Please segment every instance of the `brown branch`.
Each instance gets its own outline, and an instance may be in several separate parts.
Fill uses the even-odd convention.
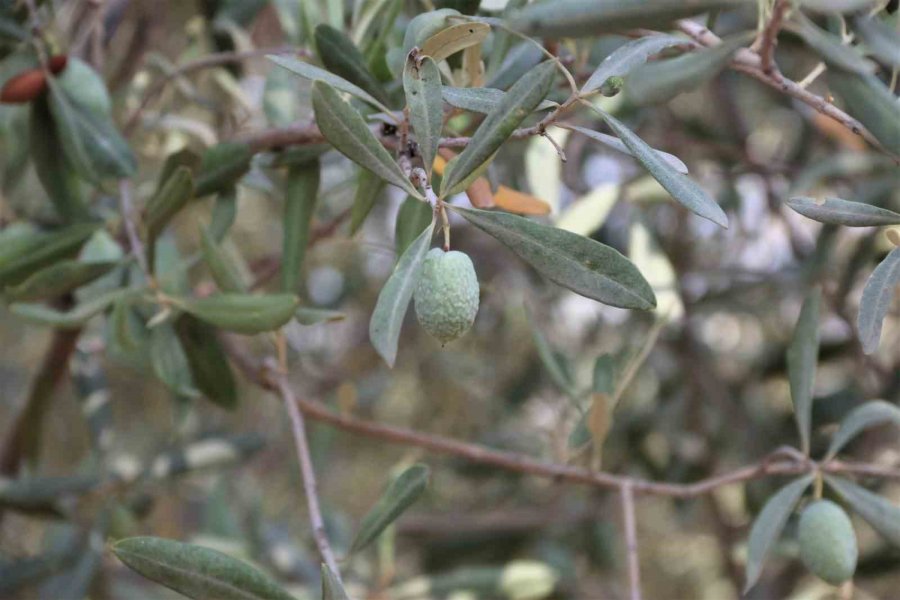
[[[318,498],[317,483],[308,443],[303,416],[299,410],[297,400],[283,375],[277,378],[277,390],[285,405],[292,424],[292,432],[295,442],[306,497],[309,516],[313,531],[313,536],[321,557],[334,576],[340,581],[341,580],[339,567],[327,536]]]
[[[773,7],[771,16],[767,24],[762,33],[760,41],[759,53],[762,72],[767,76],[780,81],[783,77],[774,61],[775,48],[777,44],[777,37],[791,4],[785,0],[776,0]]]
[[[632,482],[626,482],[620,488],[620,497],[623,515],[623,526],[628,568],[630,600],[641,600],[642,596],[641,590],[637,535],[636,528]]]
[[[743,49],[737,52],[731,64],[732,69],[746,74],[810,106],[817,111],[833,119],[864,139],[875,148],[893,157],[861,123],[832,104],[826,99],[808,91],[796,82],[779,75],[778,77],[768,75],[764,72],[760,55],[748,49]],[[687,20],[681,20],[677,22],[678,28],[702,46],[711,47],[720,44],[722,39],[701,24]]]

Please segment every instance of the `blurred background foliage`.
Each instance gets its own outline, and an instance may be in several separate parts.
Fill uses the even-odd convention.
[[[866,399],[900,400],[900,314],[893,303],[877,354],[863,355],[853,327],[862,284],[891,246],[881,230],[825,227],[786,209],[782,200],[797,195],[856,199],[900,210],[898,164],[824,116],[738,73],[729,71],[664,105],[640,109],[619,95],[599,100],[655,148],[677,155],[731,217],[727,231],[684,211],[629,157],[561,128],[550,131],[569,159],[563,164],[548,141],[537,137],[506,144],[488,172],[489,180],[533,195],[551,206],[547,221],[626,251],[653,285],[670,321],[658,331],[652,315],[606,307],[544,281],[496,241],[454,218],[453,246],[472,256],[481,285],[481,309],[472,332],[443,349],[408,318],[394,370],[385,367],[368,342],[368,316],[397,255],[395,229],[403,195],[386,187],[360,230],[351,236],[346,223],[360,176],[358,168],[336,152],[325,153],[314,228],[322,233],[306,256],[301,294],[308,305],[343,312],[343,320],[287,328],[296,394],[321,399],[336,410],[559,462],[587,465],[599,458],[578,450],[580,416],[597,377],[615,380],[648,342],[653,348],[616,409],[602,453],[602,470],[673,482],[689,482],[753,462],[784,443],[796,443],[784,355],[805,294],[816,283],[824,287],[820,364],[815,389],[813,448],[822,453],[835,422]],[[31,584],[10,597],[166,598],[175,595],[131,573],[102,549],[107,537],[146,534],[199,543],[250,560],[303,597],[318,597],[318,566],[284,409],[271,395],[238,378],[238,408],[231,413],[203,400],[178,398],[148,375],[146,360],[110,345],[107,319],[93,319],[79,337],[69,375],[45,407],[40,459],[31,474],[66,477],[89,472],[97,460],[124,474],[153,464],[154,479],[133,490],[106,490],[61,507],[67,521],[4,511],[0,539],[4,584],[33,572]],[[391,474],[419,460],[433,468],[429,490],[374,547],[354,559],[344,579],[373,598],[418,598],[417,578],[431,578],[433,596],[472,597],[626,598],[618,499],[606,491],[525,476],[418,451],[311,423],[310,433],[328,529],[339,555],[347,550],[357,523],[381,493]],[[125,124],[157,81],[181,65],[217,52],[310,47],[312,25],[351,18],[353,6],[323,0],[87,1],[51,2],[50,39],[96,68],[110,87],[116,121]],[[187,72],[170,80],[125,131],[138,160],[136,196],[149,196],[166,156],[183,148],[200,150],[244,133],[311,120],[310,85],[258,55],[246,60]],[[696,501],[640,496],[637,513],[644,590],[647,598],[737,599],[743,582],[747,527],[780,480],[776,478],[724,487]],[[236,187],[237,218],[223,245],[250,281],[270,269],[280,252],[284,175],[264,152]],[[29,161],[24,109],[3,105],[0,110],[3,173],[0,221],[54,219]],[[0,423],[10,425],[55,334],[0,311]],[[430,4],[472,12],[479,2],[389,0],[377,3],[372,29],[362,41],[376,75],[389,79],[384,49],[399,45],[409,19]],[[860,524],[859,598],[892,598],[900,582],[900,553]],[[831,590],[790,560],[773,560],[749,598],[822,598]],[[210,222],[214,200],[191,203],[164,235],[166,275],[200,251],[199,226]],[[563,42],[579,81],[627,38],[609,35]],[[849,449],[852,459],[900,465],[898,430],[878,429],[861,436]],[[514,38],[504,63],[487,65],[488,85],[505,89],[541,57]],[[799,81],[820,59],[793,33],[784,33],[776,57],[785,76]],[[100,389],[109,394],[109,419],[93,432],[83,403]],[[715,26],[720,35],[755,27],[755,10],[728,12]],[[194,263],[179,272],[195,289],[211,285],[208,269]],[[524,584],[502,595],[495,582],[517,567]],[[790,527],[777,556],[797,556]],[[483,0],[480,14],[498,15],[505,2]],[[100,194],[99,211],[115,214],[116,198]],[[900,486],[885,483],[878,492],[898,503]],[[596,130],[599,120],[583,112],[572,121]],[[485,57],[502,37],[495,32],[486,40]],[[827,96],[827,84],[817,79],[809,88]],[[896,3],[884,14],[896,28]],[[101,454],[91,436],[107,436]]]

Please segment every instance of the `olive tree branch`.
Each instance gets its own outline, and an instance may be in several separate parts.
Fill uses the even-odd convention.
[[[275,380],[278,394],[284,402],[290,419],[307,502],[307,505],[315,543],[324,562],[338,580],[341,580],[339,567],[327,536],[318,497],[318,488],[309,448],[303,415],[298,408],[298,403],[284,375],[276,367],[269,367],[269,373],[279,373]]]
[[[762,72],[766,75],[779,80],[783,78],[774,60],[775,47],[777,46],[777,37],[787,13],[790,7],[790,3],[786,0],[775,0],[771,16],[763,30],[760,40],[758,53],[759,53]]]
[[[620,486],[620,498],[623,514],[623,525],[628,567],[630,600],[642,600],[638,549],[633,492],[631,481]]]
[[[811,107],[822,114],[831,118],[861,137],[878,150],[893,157],[860,122],[832,104],[826,99],[810,92],[796,82],[784,77],[780,73],[766,74],[763,69],[763,63],[760,54],[749,49],[742,49],[737,52],[731,64],[731,68],[748,75]],[[703,47],[717,46],[722,41],[717,35],[701,24],[688,20],[679,20],[677,24],[678,29],[685,33]]]

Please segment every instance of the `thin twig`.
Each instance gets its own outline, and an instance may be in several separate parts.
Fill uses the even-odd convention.
[[[771,16],[762,32],[759,53],[762,72],[767,76],[780,80],[782,76],[774,60],[775,48],[777,44],[777,37],[787,12],[790,7],[790,3],[785,0],[775,0]]]
[[[289,414],[304,486],[310,520],[316,545],[322,558],[328,567],[339,581],[341,579],[339,567],[327,536],[318,498],[317,484],[306,435],[304,417],[298,409],[297,401],[283,374],[277,377],[278,392],[282,399]]]
[[[620,488],[620,494],[623,516],[623,524],[627,558],[629,581],[630,600],[642,600],[637,536],[634,507],[634,499],[631,481],[626,481]]]

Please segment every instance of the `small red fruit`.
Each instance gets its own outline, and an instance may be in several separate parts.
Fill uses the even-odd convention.
[[[0,102],[5,103],[24,103],[29,102],[37,97],[46,90],[47,84],[45,76],[43,72],[40,68],[34,68],[23,72],[9,79],[0,91]]]
[[[68,59],[67,55],[56,55],[49,58],[47,65],[49,70],[53,75],[57,75],[65,69],[67,65]]]

